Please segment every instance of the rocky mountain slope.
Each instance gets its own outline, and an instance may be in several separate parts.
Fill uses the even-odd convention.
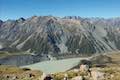
[[[33,60],[33,57],[38,57],[38,60],[36,61],[40,61],[40,57],[44,57],[47,61],[47,59],[52,59],[53,57],[66,56],[66,57],[70,55],[82,55],[80,56],[86,55],[90,55],[96,53],[100,53],[118,50],[120,49],[120,18],[112,18],[108,19],[100,18],[84,18],[73,16],[67,16],[63,18],[56,17],[50,16],[34,16],[32,17],[27,19],[21,18],[17,20],[14,20],[0,21],[0,51],[17,52],[25,51],[31,54]]]

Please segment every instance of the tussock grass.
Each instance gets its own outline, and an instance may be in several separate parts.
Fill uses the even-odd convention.
[[[28,68],[21,68],[14,66],[12,66],[0,65],[0,80],[12,80],[13,77],[18,77],[14,80],[38,80],[38,78],[40,78],[42,74],[42,72],[41,71],[33,70],[32,70]]]

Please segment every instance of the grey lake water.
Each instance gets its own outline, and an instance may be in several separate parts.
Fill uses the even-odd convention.
[[[69,59],[57,60],[45,61],[33,64],[25,66],[21,66],[24,67],[29,68],[35,70],[40,70],[44,72],[45,73],[50,73],[63,72],[72,68],[77,65],[80,61],[80,60],[85,59],[87,58],[71,58]]]

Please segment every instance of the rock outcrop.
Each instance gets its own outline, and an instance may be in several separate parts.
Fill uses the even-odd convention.
[[[4,51],[5,50],[14,52],[14,50],[19,51],[26,51],[40,57],[42,56],[43,57],[49,55],[51,55],[51,57],[58,57],[62,56],[65,58],[71,55],[77,55],[73,57],[75,57],[79,55],[82,56],[95,54],[93,53],[100,53],[112,51],[120,49],[120,18],[107,19],[99,18],[90,18],[72,17],[66,17],[62,18],[50,16],[34,16],[32,17],[27,19],[21,18],[17,20],[14,20],[0,21],[0,46],[2,46],[0,50]]]

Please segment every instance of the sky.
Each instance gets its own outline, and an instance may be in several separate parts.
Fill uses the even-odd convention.
[[[13,19],[17,19],[21,17],[27,18],[35,15],[38,16],[44,16],[49,15],[61,17],[66,16],[73,16],[90,17],[102,17],[107,18],[116,17],[120,17],[120,0],[0,0],[0,19],[2,20]]]

